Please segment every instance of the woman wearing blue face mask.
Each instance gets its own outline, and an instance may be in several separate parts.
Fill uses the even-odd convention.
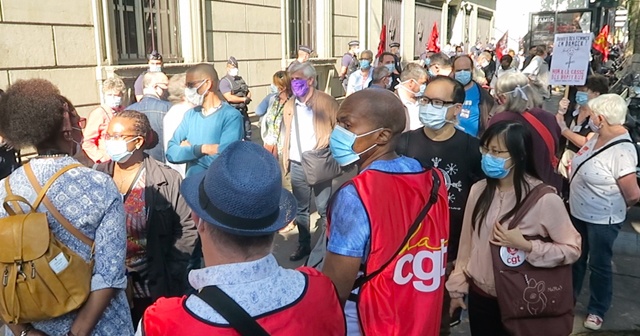
[[[573,227],[561,198],[554,193],[545,194],[534,204],[514,229],[509,230],[510,220],[516,213],[531,190],[542,183],[537,173],[533,154],[532,134],[524,124],[513,121],[503,121],[491,125],[485,132],[480,140],[482,156],[482,168],[487,178],[472,186],[465,211],[459,250],[455,268],[446,285],[452,299],[450,312],[459,307],[466,308],[463,298],[467,294],[471,335],[505,335],[514,334],[512,330],[507,330],[502,321],[503,312],[498,304],[503,288],[495,287],[494,266],[491,249],[492,244],[501,248],[500,259],[506,266],[516,267],[526,261],[534,267],[551,268],[573,263],[580,256],[580,235]],[[547,317],[537,320],[541,325],[569,320],[568,330],[556,331],[558,335],[570,334],[573,318],[570,313],[557,317]],[[570,302],[573,298],[573,292],[566,290],[562,293]],[[528,333],[518,335],[537,335],[541,330],[532,330]],[[545,239],[528,240],[532,237],[541,236]],[[509,252],[503,256],[502,250]]]
[[[347,87],[346,96],[347,96],[368,87],[372,79],[371,69],[373,58],[373,53],[369,50],[365,50],[360,54],[359,65],[359,70],[352,73],[349,77]]]
[[[589,119],[590,111],[587,105],[589,101],[603,94],[608,93],[608,81],[605,76],[595,75],[588,78],[585,86],[577,87],[577,91],[575,95],[575,104],[571,104],[570,100],[565,98],[560,101],[558,112],[556,116],[557,121],[564,139],[561,143],[563,149],[558,170],[563,176],[566,183],[569,176],[569,169],[571,161],[578,151],[593,135],[593,130],[589,127],[590,117]],[[574,112],[567,116],[567,111],[572,111]]]
[[[127,236],[126,264],[130,288],[132,292],[132,301],[131,314],[134,325],[138,322],[145,309],[159,297],[183,295],[187,289],[187,264],[195,245],[197,234],[190,210],[179,193],[179,189],[182,179],[178,172],[144,154],[145,147],[153,146],[155,135],[146,116],[138,111],[123,111],[111,120],[106,131],[106,150],[113,161],[98,165],[96,169],[112,176],[116,186],[123,198]]]

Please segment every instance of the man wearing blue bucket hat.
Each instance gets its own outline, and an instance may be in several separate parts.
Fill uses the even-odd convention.
[[[305,335],[345,335],[345,321],[335,288],[329,278],[312,269],[291,270],[280,267],[271,252],[275,233],[289,223],[296,215],[296,203],[293,194],[282,188],[279,164],[269,152],[257,144],[238,141],[229,145],[206,171],[186,178],[181,187],[181,193],[192,210],[200,219],[197,227],[202,243],[205,268],[191,271],[189,275],[190,284],[200,293],[186,297],[160,299],[145,312],[141,325],[145,335],[207,335],[228,334],[229,327],[234,328],[241,335],[294,335],[303,330]],[[318,318],[310,319],[298,317],[311,314]]]

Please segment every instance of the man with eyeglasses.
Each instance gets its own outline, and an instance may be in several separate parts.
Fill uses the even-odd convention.
[[[373,53],[369,50],[365,50],[360,54],[359,63],[359,70],[354,71],[349,77],[347,86],[346,97],[356,92],[368,87],[372,79],[371,72],[371,67],[373,59]]]
[[[127,107],[126,110],[132,110],[140,112],[147,116],[153,130],[156,134],[158,141],[150,144],[144,152],[159,162],[166,162],[163,137],[163,119],[173,104],[167,101],[168,93],[168,78],[163,72],[147,72],[143,78],[143,96],[140,101]]]
[[[457,123],[456,116],[461,112],[465,97],[464,86],[450,77],[437,76],[427,85],[424,96],[418,100],[419,104],[419,118],[424,127],[416,130],[404,133],[398,142],[397,153],[417,159],[425,167],[432,167],[437,168],[443,173],[448,191],[450,218],[450,230],[447,265],[447,277],[451,270],[457,255],[466,203],[472,184],[483,177],[478,139],[455,128]],[[450,323],[454,325],[458,323],[459,316],[449,317],[449,307],[450,299],[446,290],[443,305],[444,305],[441,328],[441,335],[449,333]]]
[[[179,164],[186,163],[186,177],[205,171],[213,161],[230,143],[241,140],[244,136],[244,129],[243,118],[240,112],[225,101],[219,89],[219,76],[211,64],[199,64],[190,68],[186,74],[185,99],[196,106],[187,111],[182,121],[174,133],[173,138],[168,142],[167,153],[167,160],[172,163]]]

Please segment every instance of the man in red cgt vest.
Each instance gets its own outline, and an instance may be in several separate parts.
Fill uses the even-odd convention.
[[[397,141],[405,126],[406,118],[402,102],[390,92],[379,90],[364,90],[347,97],[338,111],[338,124],[330,137],[330,148],[335,159],[343,166],[357,163],[359,174],[339,189],[331,202],[327,229],[328,243],[323,272],[331,278],[337,288],[341,303],[345,305],[348,335],[411,335],[430,336],[439,334],[443,295],[449,228],[448,198],[443,177],[437,169],[424,169],[417,160],[397,155],[395,151]]]
[[[202,243],[205,268],[191,271],[189,275],[190,284],[200,293],[180,298],[162,298],[145,311],[138,334],[150,336],[171,335],[257,335],[295,335],[336,336],[345,334],[345,321],[335,288],[330,279],[313,269],[306,268],[291,270],[280,267],[271,252],[274,235],[296,216],[296,200],[290,192],[282,188],[280,168],[274,156],[255,143],[238,141],[229,145],[206,171],[185,179],[180,189],[185,201],[200,219],[197,227]],[[312,319],[303,317],[314,315]]]

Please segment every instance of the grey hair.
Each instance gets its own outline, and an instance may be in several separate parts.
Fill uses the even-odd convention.
[[[315,69],[311,63],[307,62],[302,62],[304,63],[294,63],[290,68],[288,71],[290,75],[291,75],[297,72],[302,72],[305,78],[308,79],[312,78],[315,79],[317,75],[317,73]]]
[[[376,83],[380,82],[383,78],[391,75],[391,73],[386,66],[379,66],[375,68],[374,68],[372,76],[372,83]]]
[[[606,120],[609,125],[621,125],[625,123],[627,111],[627,105],[625,100],[617,94],[603,94],[587,102],[587,105],[595,115],[602,115]]]
[[[112,77],[114,78],[109,78],[104,81],[102,87],[102,92],[105,93],[115,92],[122,93],[126,90],[126,86],[122,80],[118,77]]]
[[[496,94],[512,93],[507,94],[507,99],[504,105],[500,106],[500,111],[510,111],[520,113],[539,106],[542,104],[542,98],[535,88],[531,85],[529,85],[529,80],[527,76],[521,73],[506,73],[499,78],[496,84]],[[513,91],[518,87],[525,93],[527,99],[525,99],[518,93]]]
[[[168,100],[173,104],[181,103],[184,99],[184,90],[186,86],[186,73],[181,73],[175,75],[171,77],[169,81],[168,88],[169,95]]]
[[[402,72],[400,76],[400,80],[403,82],[413,79],[413,80],[418,81],[422,78],[427,76],[427,73],[425,69],[420,64],[416,63],[409,63]]]

